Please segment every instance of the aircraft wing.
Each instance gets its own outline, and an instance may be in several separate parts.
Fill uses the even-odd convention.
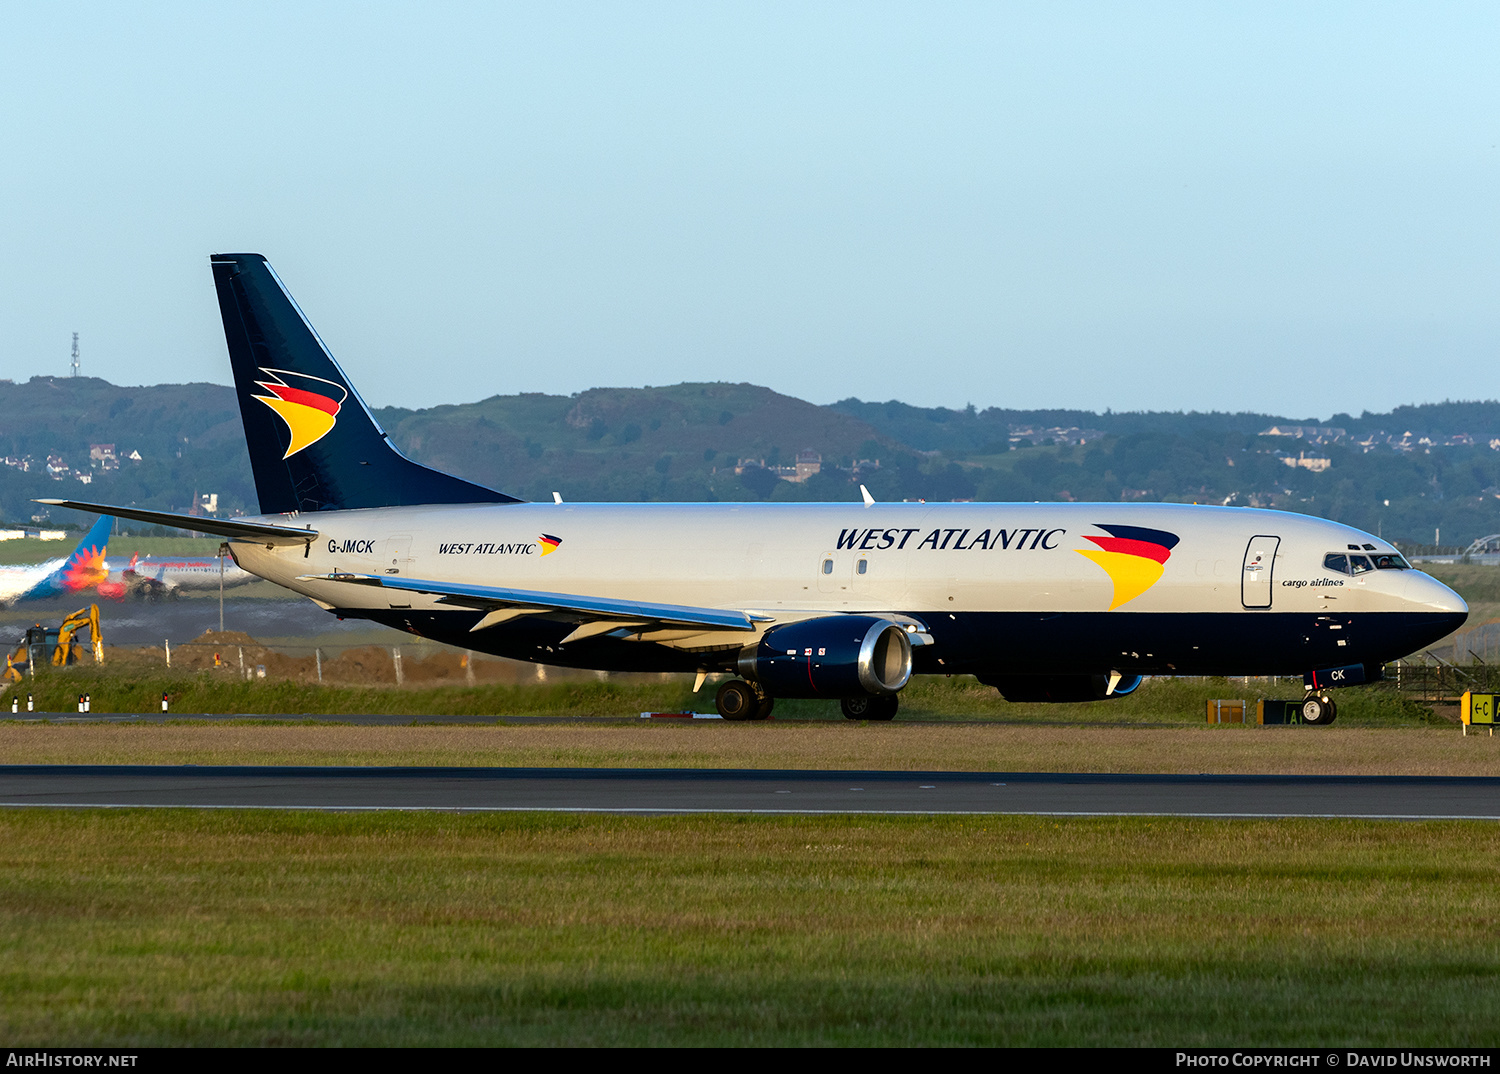
[[[772,618],[738,611],[615,599],[609,598],[374,575],[340,574],[300,576],[299,581],[331,581],[432,595],[446,603],[490,611],[498,623],[503,610],[571,613],[603,623],[652,623],[677,624],[753,632],[756,622],[770,622]],[[487,615],[474,630],[491,625]]]
[[[62,499],[38,499],[34,502],[113,516],[233,538],[247,538],[271,544],[302,544],[318,537],[318,531],[310,528],[297,528],[257,522],[182,515]]]

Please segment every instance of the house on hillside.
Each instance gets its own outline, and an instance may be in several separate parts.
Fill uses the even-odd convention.
[[[1258,434],[1262,436],[1275,436],[1302,439],[1314,444],[1334,443],[1345,439],[1348,435],[1346,429],[1339,427],[1292,425],[1274,425]]]
[[[1296,468],[1304,468],[1314,472],[1322,472],[1328,470],[1331,465],[1331,459],[1327,457],[1313,456],[1300,452],[1297,457],[1285,456],[1280,459],[1287,467]]]

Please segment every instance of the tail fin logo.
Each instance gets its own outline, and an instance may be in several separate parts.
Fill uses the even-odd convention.
[[[108,578],[108,570],[105,563],[106,547],[103,543],[82,545],[75,551],[63,568],[61,574],[62,587],[70,593],[96,586]]]
[[[255,382],[270,394],[253,396],[273,410],[287,426],[291,440],[282,458],[288,458],[312,445],[332,431],[343,403],[348,397],[347,389],[331,381],[287,371],[261,367],[261,371],[271,379]]]
[[[1110,535],[1105,537],[1084,536],[1099,549],[1078,549],[1079,553],[1099,565],[1110,576],[1113,586],[1112,610],[1142,594],[1153,586],[1161,577],[1172,550],[1179,542],[1180,537],[1167,531],[1131,526],[1095,524]]]

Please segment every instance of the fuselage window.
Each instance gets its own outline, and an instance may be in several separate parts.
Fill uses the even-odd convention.
[[[832,559],[825,559],[822,564],[822,573],[826,575],[832,575],[834,566]]]
[[[868,569],[868,561],[862,559],[858,562],[857,573],[861,575],[866,574]]]
[[[1351,568],[1351,572],[1356,575],[1368,572],[1374,569],[1373,565],[1368,557],[1363,555],[1352,555],[1349,557]]]
[[[1342,554],[1325,554],[1324,565],[1325,569],[1345,574],[1349,574],[1348,557]]]
[[[1409,563],[1401,556],[1397,554],[1382,554],[1374,557],[1376,568],[1383,570],[1398,570],[1411,569]]]

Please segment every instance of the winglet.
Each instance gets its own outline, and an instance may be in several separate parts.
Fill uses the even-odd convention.
[[[860,484],[859,487],[865,507],[873,506],[876,502],[867,488],[864,484]]]

